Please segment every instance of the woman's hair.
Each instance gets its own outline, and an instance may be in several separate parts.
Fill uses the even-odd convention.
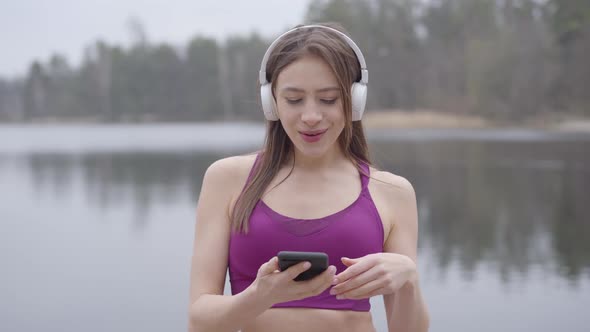
[[[364,172],[359,165],[361,163],[370,164],[367,144],[361,121],[352,121],[351,87],[353,83],[359,81],[361,77],[360,66],[356,55],[350,46],[338,34],[327,29],[312,27],[304,29],[299,29],[288,34],[279,41],[269,57],[266,68],[267,81],[271,82],[272,90],[274,96],[278,76],[283,69],[292,63],[306,55],[312,55],[321,58],[329,65],[336,77],[340,90],[345,118],[345,126],[338,139],[338,143],[347,158],[355,164],[359,172]],[[244,189],[236,202],[231,215],[232,230],[246,233],[248,229],[248,221],[255,205],[261,198],[265,190],[280,170],[290,159],[294,160],[294,148],[280,121],[267,121],[267,125],[264,146],[251,172],[250,177]],[[344,29],[340,25],[332,23],[321,24],[345,33]]]

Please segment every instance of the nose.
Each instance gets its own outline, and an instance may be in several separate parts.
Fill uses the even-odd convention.
[[[316,125],[322,120],[323,114],[315,107],[308,107],[302,112],[301,117],[301,119],[306,125],[310,127],[314,127]]]

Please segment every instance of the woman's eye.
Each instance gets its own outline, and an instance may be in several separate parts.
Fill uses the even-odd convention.
[[[325,104],[329,104],[330,105],[335,103],[337,99],[338,98],[334,98],[332,99],[320,99],[321,102]]]
[[[290,104],[297,104],[301,102],[302,100],[301,98],[297,99],[292,99],[286,98],[287,103]]]

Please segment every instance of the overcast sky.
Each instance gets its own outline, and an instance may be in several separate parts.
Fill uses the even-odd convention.
[[[143,24],[151,42],[165,42],[178,46],[186,44],[190,38],[198,34],[221,39],[233,34],[245,35],[255,30],[265,36],[273,36],[294,25],[302,22],[309,0],[103,0],[90,1],[70,0],[0,0],[0,76],[6,78],[25,75],[30,63],[36,59],[46,61],[50,55],[57,52],[65,55],[72,65],[78,65],[84,47],[98,39],[121,45],[128,45],[131,38],[127,24],[131,16],[139,19]]]

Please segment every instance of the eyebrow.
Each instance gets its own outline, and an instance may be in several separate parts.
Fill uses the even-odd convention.
[[[334,86],[330,87],[327,87],[319,89],[316,90],[316,92],[338,91],[340,90],[340,88],[335,86]],[[281,91],[288,92],[288,91],[299,92],[305,92],[305,90],[299,88],[293,87],[288,87],[290,86],[283,88],[282,87]]]

